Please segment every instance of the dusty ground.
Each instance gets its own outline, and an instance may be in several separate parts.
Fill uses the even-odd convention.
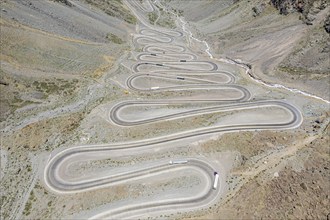
[[[177,127],[176,122],[165,122],[152,126],[127,129],[115,129],[104,119],[104,114],[110,103],[129,98],[150,98],[150,94],[126,91],[120,79],[127,76],[127,68],[118,64],[130,57],[131,41],[130,33],[134,32],[135,19],[129,14],[111,14],[112,8],[93,0],[89,7],[82,3],[73,8],[60,1],[24,1],[20,4],[14,1],[2,0],[1,5],[1,66],[0,73],[1,185],[1,217],[5,219],[56,219],[93,209],[126,198],[147,198],[171,187],[171,182],[164,182],[150,186],[148,191],[139,183],[106,188],[75,195],[59,196],[49,192],[40,180],[39,173],[49,154],[54,149],[82,144],[105,143],[127,140],[133,140],[191,128],[195,125],[204,125],[210,122],[209,118],[191,118],[180,121],[181,125]],[[197,146],[193,144],[183,145],[179,148],[147,153],[133,159],[129,157],[119,160],[102,161],[86,169],[92,172],[96,169],[151,160],[202,154],[210,156],[226,152],[236,158],[234,167],[228,176],[228,195],[217,204],[199,212],[171,214],[169,218],[186,219],[284,219],[291,218],[324,219],[329,218],[330,203],[329,174],[329,107],[323,103],[310,100],[303,102],[301,109],[305,121],[299,129],[288,131],[273,131],[228,133],[208,140]],[[241,1],[234,5],[229,1],[193,1],[165,1],[174,10],[185,17],[194,33],[211,44],[212,52],[218,56],[228,56],[232,58],[239,58],[253,65],[253,73],[268,82],[280,82],[329,99],[329,61],[327,55],[329,36],[322,27],[327,8],[321,11],[310,27],[299,20],[299,14],[280,15],[275,8],[266,4],[258,17],[252,8],[260,5],[263,1]],[[166,28],[173,28],[175,19],[164,11],[160,20],[153,20],[153,15],[148,15],[149,21]],[[190,177],[184,180],[175,178],[173,185],[199,181]],[[171,97],[171,93],[155,94],[152,98]],[[268,97],[278,98],[286,94],[276,91]],[[129,9],[117,2],[115,7]],[[294,96],[288,99],[295,100]]]
[[[318,95],[329,100],[329,74],[330,62],[328,52],[329,35],[324,28],[324,22],[329,14],[329,6],[321,10],[314,7],[316,20],[313,20],[313,25],[308,26],[299,20],[299,13],[280,15],[272,5],[258,1],[250,1],[248,5],[245,0],[236,3],[221,1],[224,6],[224,10],[217,11],[211,6],[221,3],[210,1],[194,1],[194,5],[176,1],[164,1],[175,10],[182,10],[191,30],[211,45],[211,50],[220,57],[238,58],[252,65],[253,75],[267,82],[282,84]],[[248,136],[229,134],[223,135],[221,139],[221,145],[227,145],[225,137],[229,136],[233,140],[227,144],[231,147],[242,146],[239,150],[242,156],[242,164],[232,174],[233,182],[241,181],[245,182],[229,199],[220,206],[205,212],[211,214],[202,214],[198,217],[187,217],[187,219],[206,219],[210,218],[231,219],[295,219],[299,218],[316,219],[329,219],[329,158],[329,110],[326,114],[321,113],[326,119],[321,127],[319,116],[315,111],[316,106],[313,110],[304,109],[305,125],[304,130],[290,135],[286,131],[284,137],[277,133],[270,132],[262,133],[261,139],[255,139],[261,134],[255,134]],[[259,170],[261,172],[250,172],[252,166],[256,167],[252,158],[256,155],[261,155],[272,150],[277,147],[296,149],[288,155],[273,158],[270,165],[269,159],[262,159],[262,164],[267,168]],[[262,8],[260,14],[255,14],[254,7]],[[240,175],[247,176],[244,181]],[[208,13],[201,13],[201,8]],[[309,141],[307,137],[313,137]]]
[[[182,10],[185,17],[189,23],[191,30],[202,39],[205,39],[211,46],[211,51],[218,57],[229,57],[233,59],[240,59],[252,65],[253,71],[257,78],[262,78],[265,82],[278,83],[303,90],[330,100],[329,85],[329,58],[328,53],[329,33],[326,33],[325,22],[329,14],[329,5],[323,1],[315,1],[310,10],[309,15],[313,17],[312,25],[306,25],[303,14],[296,12],[290,13],[286,15],[281,14],[271,3],[257,0],[250,1],[244,0],[233,4],[232,1],[199,1],[197,0],[190,4],[177,1],[164,1],[169,7],[178,10]]]
[[[30,218],[31,209],[36,207],[33,199],[37,192],[39,175],[36,171],[39,165],[39,160],[35,157],[43,152],[49,152],[65,143],[80,140],[75,132],[82,120],[96,105],[105,100],[113,98],[118,90],[117,85],[106,85],[102,84],[105,74],[117,65],[116,61],[118,57],[124,54],[128,46],[126,36],[132,25],[121,21],[117,18],[103,14],[96,8],[87,12],[77,6],[71,8],[64,4],[51,1],[1,1],[1,71],[0,76],[1,104],[1,216],[5,219],[21,218],[21,214]],[[110,32],[124,41],[120,45],[110,40],[106,37]],[[45,198],[40,197],[47,210],[51,205],[51,201],[47,206]],[[79,19],[86,22],[75,27]],[[38,213],[33,218],[45,216]],[[34,14],[33,18],[25,15],[30,13]],[[114,27],[108,24],[120,23]],[[90,96],[94,91],[97,95]],[[52,215],[54,219],[56,215]]]

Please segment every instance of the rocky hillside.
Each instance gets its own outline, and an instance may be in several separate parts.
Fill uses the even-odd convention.
[[[287,14],[295,11],[308,13],[313,6],[320,6],[324,8],[325,8],[326,4],[326,0],[298,0],[300,1],[292,0],[271,0],[272,4],[278,9],[279,9],[282,14]]]
[[[113,99],[119,88],[109,83],[104,83],[104,78],[116,69],[116,60],[125,54],[129,47],[128,38],[135,28],[134,21],[135,17],[129,12],[121,1],[109,1],[105,3],[108,8],[100,7],[91,0],[89,5],[87,1],[50,0],[1,0],[0,32],[1,37],[0,46],[0,108],[1,152],[0,187],[1,219],[31,219],[30,212],[34,205],[30,202],[26,203],[27,199],[34,195],[29,186],[34,185],[38,175],[34,172],[35,155],[52,150],[70,139],[79,137],[75,132],[83,119],[91,110],[96,105],[105,99]],[[42,201],[41,205],[51,206],[52,201]],[[44,213],[43,218],[57,218]],[[117,12],[111,15],[111,11],[118,11],[119,8],[121,13]]]
[[[112,65],[114,58],[119,56],[127,46],[127,37],[134,26],[129,22],[125,22],[125,18],[135,19],[127,9],[122,11],[124,18],[119,13],[112,16],[103,12],[104,8],[95,7],[91,0],[91,5],[77,1],[57,0],[38,1],[30,0],[15,1],[3,0],[1,4],[1,67],[0,72],[1,100],[1,121],[18,108],[32,104],[37,106],[45,101],[48,96],[52,96],[58,100],[72,93],[76,86],[72,84],[73,88],[62,89],[62,87],[69,86],[57,79],[62,77],[94,77],[101,74],[100,70],[106,66]],[[106,6],[113,9],[124,8],[123,2],[117,1],[109,2]],[[64,94],[65,90],[71,90]]]
[[[301,13],[302,15],[301,19],[302,18],[306,23],[307,24],[311,25],[313,21],[315,18],[316,14],[323,10],[327,7],[328,3],[326,0],[298,0],[300,1],[292,0],[271,0],[272,4],[281,12],[279,13],[286,15],[290,13],[297,12]]]
[[[330,78],[329,73],[330,69],[328,52],[329,48],[329,21],[330,7],[326,0],[303,0],[299,1],[289,0],[276,0],[268,1],[258,0],[222,1],[210,0],[206,1],[194,0],[192,4],[185,4],[181,1],[167,0],[163,3],[174,10],[181,10],[184,17],[189,23],[189,28],[198,36],[211,44],[211,52],[217,57],[228,57],[234,59],[240,59],[252,66],[255,77],[260,78],[270,83],[278,83],[317,95],[329,100],[330,96],[329,87]]]
[[[125,6],[121,0],[101,0],[103,1],[97,0],[84,0],[86,3],[94,6],[100,9],[110,16],[118,18],[127,22],[127,23],[134,24],[136,23],[136,19],[131,13],[127,7]]]
[[[238,59],[252,66],[252,72],[255,77],[270,83],[277,83],[302,90],[319,96],[330,101],[330,69],[329,50],[330,46],[329,27],[330,23],[328,2],[322,1],[287,0],[271,1],[256,0],[222,1],[223,6],[216,9],[212,8],[212,4],[221,4],[216,1],[203,1],[195,0],[193,5],[186,5],[176,0],[167,0],[163,3],[174,10],[180,10],[187,21],[190,29],[200,39],[204,39],[209,43],[212,53],[216,58],[223,57]],[[329,208],[329,187],[327,183],[329,178],[329,155],[326,149],[329,142],[329,123],[317,139],[302,144],[294,156],[283,165],[279,178],[274,178],[270,181],[265,181],[262,175],[250,180],[232,199],[219,208],[218,212],[194,219],[209,219],[213,218],[228,219],[330,219]],[[320,119],[310,123],[311,129],[315,131],[319,126]],[[232,139],[234,143],[228,145],[233,147],[244,134],[240,133]],[[311,116],[317,115],[316,111],[310,110],[304,117],[305,122]],[[245,143],[241,145],[246,149],[250,144]],[[257,141],[251,140],[255,149]],[[330,117],[328,112],[324,120]],[[226,139],[223,135],[221,143]],[[206,49],[202,46],[201,53]],[[202,16],[192,16],[196,13]],[[305,137],[311,131],[306,131]],[[262,149],[266,146],[264,141]],[[300,138],[294,138],[295,142]],[[279,138],[278,133],[275,138]]]

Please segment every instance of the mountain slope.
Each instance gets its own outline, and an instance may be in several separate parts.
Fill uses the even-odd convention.
[[[269,83],[278,83],[283,84],[289,87],[296,88],[320,96],[325,99],[330,100],[329,86],[330,78],[329,74],[330,69],[328,53],[329,43],[329,35],[326,31],[326,20],[329,16],[330,6],[323,1],[307,1],[300,5],[293,4],[292,1],[274,1],[274,3],[257,0],[242,0],[235,3],[231,1],[220,1],[227,6],[214,11],[211,7],[203,7],[205,1],[194,1],[194,7],[183,4],[179,1],[163,1],[168,7],[179,10],[183,10],[183,14],[189,23],[189,28],[199,37],[206,40],[211,46],[212,53],[217,57],[229,57],[233,59],[240,59],[247,63],[252,64],[253,72],[257,78],[260,78]],[[203,14],[206,16],[195,18],[190,18],[188,14],[195,14]],[[213,1],[215,5],[218,1]]]

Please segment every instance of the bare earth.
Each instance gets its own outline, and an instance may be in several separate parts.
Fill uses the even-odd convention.
[[[69,0],[21,1],[0,0],[1,5],[0,80],[0,132],[1,146],[0,198],[2,219],[121,219],[125,218],[138,219],[330,219],[330,153],[330,86],[329,35],[324,28],[324,23],[330,12],[330,6],[322,1],[313,1],[309,16],[313,16],[312,25],[306,25],[298,12],[283,15],[270,3],[259,0],[224,1],[212,0],[160,0],[101,1],[93,0],[73,1]],[[216,173],[220,179],[214,188]]]

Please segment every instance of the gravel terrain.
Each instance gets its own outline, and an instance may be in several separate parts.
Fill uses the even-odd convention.
[[[0,190],[1,219],[83,219],[89,217],[107,217],[107,212],[132,206],[131,212],[119,212],[117,216],[147,219],[329,219],[330,139],[330,95],[328,43],[329,37],[326,27],[330,7],[324,0],[308,1],[303,7],[290,1],[232,0],[161,0],[157,1],[139,0],[89,0],[75,1],[69,0],[19,1],[1,0],[0,72],[0,145],[1,149]],[[79,183],[89,180],[138,173],[145,168],[144,175],[116,183],[79,191]],[[67,188],[52,188],[45,176],[54,174],[53,179],[71,183],[78,188],[78,192],[62,192]],[[186,159],[212,167],[211,173],[188,164],[173,166],[168,161],[181,161]],[[152,210],[135,208],[150,203],[168,201],[178,201],[178,207],[159,206]],[[186,199],[193,199],[207,192],[212,196],[188,204],[179,204]],[[234,129],[202,135],[198,133],[234,125]],[[90,149],[87,153],[65,156],[65,152],[74,149]],[[216,191],[212,189],[214,171],[218,171],[220,184]],[[169,167],[161,172],[150,172],[150,167]],[[116,146],[132,146],[132,148],[113,150]],[[58,157],[59,165],[47,170]],[[194,132],[195,136],[181,139],[184,135]],[[229,104],[227,111],[220,108],[225,104]],[[262,129],[262,124],[272,124],[266,129]],[[141,143],[146,146],[133,149]],[[179,140],[167,140],[178,136]]]
[[[244,62],[252,65],[253,73],[257,78],[261,78],[265,81],[271,83],[277,83],[302,90],[321,97],[330,101],[329,84],[329,62],[328,49],[329,35],[326,30],[326,22],[330,13],[330,7],[328,2],[320,0],[316,1],[300,1],[304,6],[304,10],[301,14],[292,1],[272,1],[277,3],[265,3],[264,1],[256,0],[251,1],[245,0],[234,3],[231,1],[210,1],[206,2],[197,0],[188,6],[184,2],[174,1],[164,1],[164,3],[174,10],[182,10],[191,30],[201,39],[205,39],[211,46],[211,50],[215,57],[228,57],[234,59],[240,59]],[[311,23],[307,26],[304,16],[313,17]],[[287,12],[283,14],[280,9],[278,11],[275,6],[288,8]],[[215,10],[211,5],[220,4],[224,5],[219,10]],[[203,16],[189,17],[189,15],[205,14]]]

